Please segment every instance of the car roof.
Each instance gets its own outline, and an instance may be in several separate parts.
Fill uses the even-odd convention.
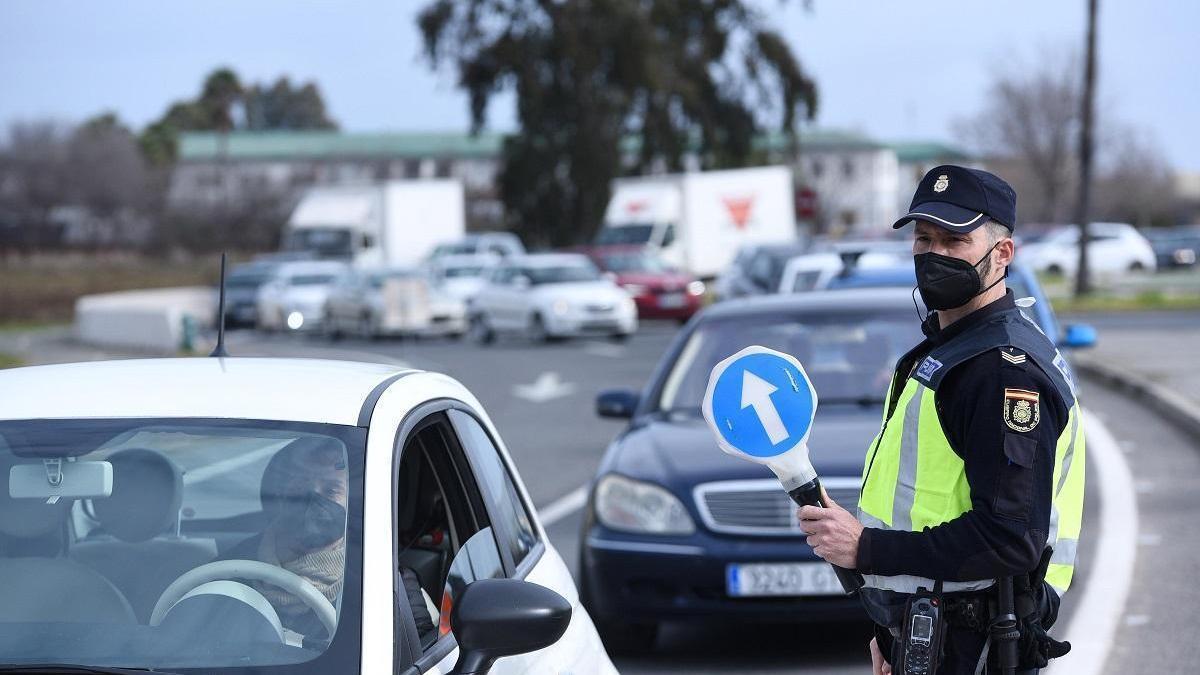
[[[820,290],[802,293],[769,295],[739,298],[734,302],[719,302],[704,310],[703,318],[707,320],[751,316],[781,312],[824,312],[897,310],[902,311],[907,307],[912,308],[911,289],[895,287],[874,287],[861,289]]]
[[[299,421],[357,426],[365,403],[377,397],[376,388],[399,375],[416,372],[392,365],[328,360],[238,357],[230,358],[194,357],[103,361],[15,368],[0,371],[0,419],[151,417],[226,418]]]
[[[509,259],[513,265],[519,266],[538,267],[590,264],[590,260],[586,255],[578,253],[540,253],[538,254],[528,254],[514,257]]]
[[[335,274],[350,268],[346,263],[335,261],[294,261],[280,264],[275,270],[275,274],[279,276],[287,276],[301,274],[314,274],[331,273]]]
[[[474,254],[449,254],[441,256],[435,261],[434,265],[438,267],[473,266],[491,266],[496,264],[502,260],[501,257],[491,253],[478,253]]]

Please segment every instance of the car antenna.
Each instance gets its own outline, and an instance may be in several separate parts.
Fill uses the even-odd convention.
[[[218,333],[217,342],[209,357],[225,357],[229,356],[224,346],[225,326],[226,317],[225,312],[226,288],[226,253],[222,252],[221,257],[219,295],[219,302],[217,323]]]

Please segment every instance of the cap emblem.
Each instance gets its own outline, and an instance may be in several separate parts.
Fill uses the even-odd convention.
[[[938,177],[933,186],[933,191],[939,193],[944,192],[949,187],[949,177],[945,174],[938,175]]]

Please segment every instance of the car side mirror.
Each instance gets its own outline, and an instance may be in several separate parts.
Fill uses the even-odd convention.
[[[536,651],[552,645],[560,639],[571,623],[572,605],[559,594],[543,586],[517,579],[480,579],[466,586],[455,603],[451,615],[452,631],[460,649],[460,657],[450,675],[485,675],[499,658]]]
[[[628,419],[632,418],[639,402],[639,396],[636,392],[626,389],[610,389],[600,392],[596,400],[596,412],[598,416],[609,418]]]
[[[523,275],[514,276],[512,284],[519,290],[527,290],[532,284],[531,279],[528,277]]]
[[[1071,349],[1089,348],[1095,345],[1097,338],[1097,334],[1095,328],[1088,324],[1071,324],[1066,327],[1065,333],[1059,344],[1060,347]]]

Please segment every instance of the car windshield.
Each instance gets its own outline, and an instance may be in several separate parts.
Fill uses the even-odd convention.
[[[352,238],[350,230],[336,228],[308,228],[294,230],[287,234],[284,243],[284,251],[299,251],[316,253],[320,256],[349,256],[352,252]]]
[[[458,266],[456,267],[446,267],[441,270],[441,275],[445,278],[475,278],[482,275],[485,268],[482,266]]]
[[[664,273],[669,271],[666,265],[658,257],[638,252],[616,254],[610,254],[602,256],[602,266],[608,271],[619,273],[635,272],[640,273]]]
[[[534,267],[528,268],[523,272],[530,278],[532,285],[594,281],[601,278],[599,270],[590,264],[572,264],[541,267]]]
[[[335,277],[333,274],[306,274],[289,277],[288,283],[293,286],[305,286],[324,285],[332,283]]]
[[[267,282],[271,278],[269,273],[245,273],[243,274],[232,275],[227,279],[226,283],[229,288],[256,288]]]
[[[611,226],[602,228],[597,234],[594,243],[601,246],[620,245],[645,244],[649,242],[653,231],[653,224],[634,224],[632,225]]]
[[[292,665],[286,673],[356,672],[360,646],[361,493],[365,430],[334,425],[248,420],[70,419],[0,421],[0,590],[5,600],[0,605],[0,664],[65,663],[168,670],[190,668],[246,673],[268,666]]]
[[[721,360],[748,346],[759,345],[794,355],[803,364],[823,404],[848,403],[862,404],[882,401],[896,360],[923,339],[918,324],[911,312],[878,311],[866,312],[829,311],[824,313],[818,312],[729,317],[702,322],[688,338],[668,372],[659,396],[658,409],[666,411],[698,411],[705,392],[710,371]]]

